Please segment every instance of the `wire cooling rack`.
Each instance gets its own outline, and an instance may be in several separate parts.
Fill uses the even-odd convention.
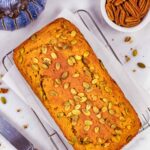
[[[96,32],[103,40],[107,46],[107,47],[113,54],[121,65],[123,65],[122,64],[111,45],[103,33],[101,28],[98,25],[96,21],[93,17],[88,11],[84,10],[78,10],[74,12],[76,16],[77,14],[78,16],[86,27],[90,32],[93,32],[92,29],[94,27],[96,31]],[[45,131],[50,138],[51,141],[56,149],[57,150],[69,150],[66,145],[61,138],[58,133],[51,128],[46,126],[48,125],[44,123],[38,116],[33,109],[32,110],[37,117],[39,121],[43,127]],[[140,133],[150,127],[150,109],[149,105],[146,109],[144,114],[141,114],[142,122],[142,126],[139,132]],[[12,50],[3,57],[2,61],[3,67],[4,67],[6,71],[8,71],[14,63],[12,57],[13,50]],[[89,24],[90,22],[90,26]]]

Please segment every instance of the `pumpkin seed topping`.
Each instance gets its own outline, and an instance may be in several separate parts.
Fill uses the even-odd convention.
[[[107,107],[103,106],[105,107],[102,107],[101,111],[104,112],[108,111],[107,110]]]
[[[42,54],[46,54],[47,52],[47,47],[46,46],[42,46],[41,50]]]
[[[77,33],[76,32],[74,29],[71,33],[71,37],[75,37]]]
[[[98,133],[100,129],[99,127],[95,127],[94,130],[95,133]]]
[[[33,63],[35,63],[35,64],[39,62],[37,58],[35,57],[33,58],[32,59]]]
[[[144,63],[140,62],[136,64],[138,65],[137,66],[142,69],[146,68],[146,65]]]
[[[6,104],[7,102],[6,98],[5,97],[1,97],[0,99],[3,104]]]
[[[75,45],[77,42],[77,40],[72,40],[71,43],[73,45]]]
[[[76,62],[75,58],[72,56],[70,57],[69,57],[67,61],[70,66],[73,66]]]
[[[75,109],[73,111],[72,109],[72,114],[75,115],[80,115],[81,112],[79,111],[81,110]]]
[[[94,123],[90,120],[85,120],[85,122],[84,122],[86,126],[90,126]]]
[[[82,109],[83,114],[87,116],[91,116],[89,115],[91,114],[89,110],[85,109]]]
[[[64,83],[64,89],[68,89],[70,85],[70,83],[66,82],[68,83]]]
[[[61,80],[62,78],[63,80],[67,78],[69,74],[69,72],[67,71],[65,72],[63,72],[61,76]]]
[[[59,70],[61,68],[61,64],[57,62],[55,65],[56,70]]]
[[[94,113],[98,114],[99,113],[99,109],[95,106],[93,108]]]
[[[80,76],[79,72],[75,72],[77,73],[74,73],[72,77],[76,78]]]
[[[77,93],[76,89],[75,88],[71,88],[71,94],[76,95]]]
[[[90,128],[90,126],[85,126],[84,129],[86,131],[88,131]]]
[[[57,59],[57,57],[56,53],[52,52],[51,55],[51,56],[53,59]]]
[[[89,56],[89,51],[85,51],[83,55],[85,58]]]
[[[89,89],[90,88],[90,84],[86,82],[83,82],[83,86],[85,89]]]
[[[75,55],[75,59],[77,60],[81,60],[83,58],[79,55]]]

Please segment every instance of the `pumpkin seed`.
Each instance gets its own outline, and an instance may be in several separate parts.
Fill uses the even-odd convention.
[[[97,99],[97,96],[96,95],[92,95],[93,102],[94,101],[98,100]]]
[[[125,61],[128,62],[132,59],[128,56],[126,55],[125,55]]]
[[[95,133],[98,133],[100,129],[99,127],[95,127],[94,130]]]
[[[39,62],[37,58],[35,57],[33,58],[32,59],[33,63],[38,63]]]
[[[7,101],[5,97],[2,97],[0,98],[2,103],[5,104],[7,103]]]
[[[86,82],[83,82],[83,86],[85,89],[89,89],[90,88],[90,84]]]
[[[56,70],[59,70],[61,68],[61,64],[57,62],[55,65]]]
[[[112,91],[113,90],[109,87],[105,87],[105,91],[108,93],[111,93]]]
[[[37,35],[35,34],[31,36],[31,40],[34,41],[36,41],[37,37]]]
[[[21,55],[25,52],[25,48],[22,48],[19,50]]]
[[[77,60],[81,60],[83,58],[79,55],[75,55],[75,59]]]
[[[64,104],[65,107],[66,107],[66,109],[65,109],[66,110],[66,109],[69,110],[70,109],[70,102],[69,101],[67,101]],[[68,109],[67,108],[68,108]]]
[[[84,93],[78,93],[78,96],[83,97],[84,95]]]
[[[85,58],[89,56],[89,51],[85,51],[83,55]]]
[[[50,95],[53,96],[57,96],[58,94],[56,91],[52,90],[51,92],[50,90]]]
[[[70,57],[69,57],[67,61],[70,66],[73,66],[76,62],[75,58],[72,56]]]
[[[127,129],[130,130],[131,128],[130,124],[129,126],[128,124]]]
[[[74,101],[71,99],[68,100],[71,105],[74,105]]]
[[[135,48],[132,53],[132,54],[135,58],[138,54],[138,52]]]
[[[57,59],[57,54],[53,52],[52,51],[51,56],[53,59]]]
[[[114,136],[110,139],[114,142],[117,143],[121,142],[120,141],[121,137],[118,135]]]
[[[121,121],[125,121],[125,118],[122,116],[120,116],[119,119]]]
[[[23,57],[21,55],[18,60],[19,63],[22,63],[23,61]]]
[[[102,107],[101,111],[104,112],[108,111],[107,110],[107,107],[103,106],[105,107]]]
[[[111,144],[109,143],[104,143],[104,146],[105,148],[109,146]]]
[[[77,33],[76,32],[74,29],[71,33],[71,37],[75,37]]]
[[[75,101],[79,101],[81,98],[79,96],[75,95],[73,96],[75,97],[73,97]]]
[[[61,39],[66,40],[67,38],[67,37],[63,35],[62,34]]]
[[[46,64],[42,64],[41,67],[45,69],[48,69],[50,67]]]
[[[92,84],[97,84],[98,80],[99,79],[93,79],[92,82]]]
[[[94,113],[98,114],[99,113],[99,109],[95,106],[93,108]]]
[[[51,64],[51,59],[47,58],[43,58],[43,63],[48,66]]]
[[[121,130],[115,129],[115,133],[118,135],[121,135],[122,131]]]
[[[75,88],[71,88],[71,94],[76,95],[77,93],[76,89]]]
[[[76,110],[80,109],[81,105],[79,104],[78,103],[75,107],[75,109],[78,109]]]
[[[108,107],[109,111],[112,107],[112,104],[113,103],[109,102]]]
[[[74,73],[72,77],[76,78],[80,76],[81,75],[77,72],[75,73]]]
[[[101,144],[103,143],[103,140],[100,138],[98,138],[98,143]]]
[[[61,76],[61,80],[62,78],[63,80],[67,78],[69,74],[69,72],[67,71],[65,72],[63,72]]]
[[[98,114],[95,116],[99,119],[102,117],[101,114]]]
[[[71,43],[73,45],[75,45],[77,42],[77,40],[72,40]]]
[[[114,115],[115,113],[115,111],[113,110],[109,110],[109,114]]]
[[[140,62],[136,64],[138,65],[137,66],[142,69],[146,68],[146,65],[144,63]]]
[[[85,126],[84,129],[86,131],[88,131],[90,128],[90,126]]]
[[[87,104],[86,106],[86,110],[90,110],[91,108],[91,104]]]
[[[82,98],[81,96],[81,101],[80,102],[82,103],[86,101],[88,99],[86,98],[88,97],[84,96]]]
[[[35,64],[33,64],[32,67],[33,70],[38,71],[39,70],[39,66]]]
[[[115,123],[114,125],[113,123],[111,126],[112,129],[115,129],[116,127]]]
[[[46,46],[42,46],[41,50],[42,54],[46,54],[47,52],[47,47]]]
[[[105,124],[105,119],[104,118],[100,118],[99,121],[101,124]]]
[[[57,118],[62,118],[64,116],[64,112],[60,112],[57,114]]]
[[[87,116],[90,116],[91,113],[89,113],[91,112],[86,109],[82,109],[83,114]]]
[[[68,111],[70,109],[70,105],[65,105],[64,109],[66,110],[64,111]]]
[[[55,82],[56,84],[60,85],[61,84],[61,80],[57,78],[56,77]]]
[[[80,110],[78,110],[74,109],[73,111],[72,109],[72,114],[75,115],[80,115],[81,111],[80,113]]]
[[[94,123],[90,120],[85,120],[85,122],[84,122],[86,126],[90,126]]]
[[[70,85],[70,83],[66,82],[68,83],[64,83],[64,89],[68,89]]]

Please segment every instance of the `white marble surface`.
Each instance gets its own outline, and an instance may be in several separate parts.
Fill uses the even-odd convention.
[[[47,5],[45,11],[41,15],[38,20],[33,23],[26,28],[21,30],[10,33],[4,31],[0,31],[0,61],[4,55],[13,48],[18,45],[14,45],[13,36],[17,34],[22,35],[23,38],[28,33],[32,34],[34,31],[34,26],[38,26],[38,22],[43,22],[43,25],[47,23],[55,17],[62,9],[67,8],[73,11],[80,9],[86,9],[90,11],[94,15],[96,19],[104,29],[104,32],[109,36],[109,39],[114,38],[114,44],[112,41],[112,46],[117,50],[120,58],[123,62],[123,57],[126,53],[130,53],[129,50],[129,46],[124,46],[123,39],[126,34],[119,33],[113,30],[108,26],[106,24],[98,14],[100,14],[99,0],[79,0],[47,0]],[[51,150],[51,144],[46,134],[43,130],[41,126],[38,122],[37,119],[31,111],[29,107],[28,107],[18,98],[14,97],[11,91],[6,95],[7,99],[7,105],[2,105],[0,102],[0,110],[5,113],[14,125],[26,136],[32,141],[37,148],[44,150]],[[149,80],[150,80],[149,75],[149,70],[150,62],[148,49],[146,50],[143,48],[146,44],[148,48],[149,43],[148,41],[144,41],[144,38],[141,39],[142,42],[138,42],[137,38],[139,34],[145,36],[141,33],[131,34],[136,39],[132,46],[140,49],[140,56],[138,57],[130,63],[124,66],[129,70],[135,67],[135,62],[141,60],[145,62],[149,67],[144,71],[138,70],[134,75],[131,71],[132,76],[134,76],[135,80],[141,84],[144,88],[149,89],[150,85]],[[150,128],[141,134],[136,137],[133,141],[132,147],[125,149],[140,150],[150,150]],[[0,135],[0,150],[14,150],[13,146]],[[29,124],[29,128],[25,130],[23,128],[23,124]],[[0,72],[4,72],[1,62],[0,63]],[[23,39],[17,38],[18,44],[22,42]],[[18,113],[15,110],[21,108],[22,112]],[[149,39],[150,34],[149,30],[146,35]],[[149,24],[146,29],[150,29],[150,25]],[[146,56],[143,58],[141,58],[141,55]],[[143,41],[146,43],[143,46]],[[107,29],[107,33],[106,31],[105,29]],[[100,38],[98,34],[98,38]],[[144,85],[141,83],[145,83]]]

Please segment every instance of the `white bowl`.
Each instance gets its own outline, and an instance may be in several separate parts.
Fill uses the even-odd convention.
[[[128,27],[122,27],[116,24],[110,20],[108,16],[105,8],[106,0],[100,0],[101,4],[100,8],[101,6],[101,12],[104,19],[111,27],[119,31],[124,32],[135,32],[140,30],[146,26],[150,21],[150,9],[149,11],[145,17],[143,19],[140,24],[136,25],[137,26],[126,28]]]

